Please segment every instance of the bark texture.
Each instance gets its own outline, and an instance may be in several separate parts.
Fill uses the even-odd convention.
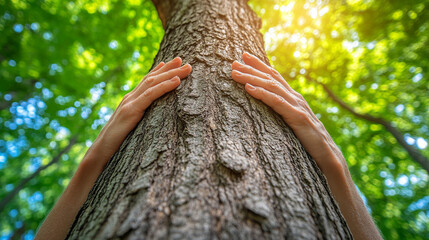
[[[127,138],[101,174],[78,215],[68,236],[69,239],[326,239],[351,239],[351,234],[330,192],[322,174],[283,120],[264,104],[247,95],[242,87],[231,79],[231,63],[240,58],[243,51],[248,51],[267,61],[262,36],[259,32],[260,20],[244,1],[237,0],[225,1],[208,0],[160,1],[155,3],[165,26],[165,35],[154,64],[180,56],[193,66],[193,72],[177,89],[158,100],[148,109],[137,127]]]

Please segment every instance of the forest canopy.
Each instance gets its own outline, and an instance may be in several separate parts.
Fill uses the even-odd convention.
[[[399,1],[354,0],[336,1],[308,0],[252,0],[248,3],[261,19],[261,31],[264,35],[265,47],[271,63],[283,76],[295,90],[301,93],[343,152],[356,185],[369,211],[386,239],[429,239],[429,179],[428,175],[429,141],[428,117],[429,109],[429,82],[427,78],[429,67],[429,0]],[[145,0],[112,1],[102,0],[59,1],[55,0],[36,1],[0,0],[0,215],[0,239],[18,238],[33,239],[37,228],[67,185],[82,158],[124,95],[134,88],[151,67],[164,33],[159,17],[151,1]]]

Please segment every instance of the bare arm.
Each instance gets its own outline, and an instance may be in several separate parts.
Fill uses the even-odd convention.
[[[182,62],[180,58],[176,58],[166,64],[162,62],[147,75],[143,79],[136,88],[125,96],[99,135],[85,155],[77,170],[69,184],[41,226],[34,239],[64,239],[66,236],[77,214],[87,197],[96,180],[111,157],[118,149],[128,134],[137,124],[143,115],[144,112],[155,99],[174,89],[180,84],[180,80],[188,75],[191,71],[191,66],[187,64],[181,67]]]
[[[244,64],[235,61],[232,66],[232,78],[237,82],[245,85],[245,90],[252,96],[259,99],[281,115],[284,120],[292,129],[304,147],[314,159],[326,177],[330,188],[355,239],[382,239],[382,238],[365,207],[363,202],[359,195],[351,177],[345,160],[341,152],[336,145],[323,125],[314,114],[305,100],[300,94],[293,90],[278,72],[265,64],[260,60],[254,56],[244,52],[243,57]]]

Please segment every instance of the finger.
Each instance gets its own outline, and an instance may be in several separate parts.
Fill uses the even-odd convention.
[[[161,68],[161,67],[165,65],[165,63],[164,62],[160,62],[159,64],[148,73],[148,75],[156,71]]]
[[[142,113],[149,107],[151,103],[166,93],[171,91],[178,87],[180,84],[180,78],[177,76],[173,77],[173,78],[163,82],[148,89],[142,94],[136,98],[133,102],[137,108],[138,112]]]
[[[142,79],[137,86],[124,97],[119,104],[116,109],[118,109],[120,107],[124,104],[124,100],[126,99],[126,96],[129,96],[135,93],[136,89],[138,89],[141,84],[142,84],[144,79],[148,76],[152,74],[158,70],[166,64],[162,61],[154,68]],[[117,115],[117,111],[115,110],[110,119],[111,120]],[[110,121],[107,122],[106,126],[110,124]]]
[[[277,71],[271,67],[266,64],[261,60],[255,56],[249,53],[245,52],[242,57],[243,57],[243,59],[244,63],[264,73],[270,74],[272,77],[278,81],[289,90],[293,89],[289,86],[289,85]]]
[[[130,101],[137,98],[133,96],[137,96],[141,94],[136,94],[136,91],[140,88],[144,81],[147,77],[155,74],[164,70],[161,68],[168,69],[166,70],[176,67],[176,68],[180,66],[182,62],[182,61],[179,56],[166,64],[163,62],[159,63],[154,69],[152,69],[148,75],[144,77],[142,81],[138,84],[136,88],[135,88],[124,97],[110,118],[108,122],[105,127],[105,128],[102,129],[102,131],[116,118],[118,114],[117,110],[121,108],[124,104],[127,97],[127,101]]]
[[[260,71],[269,74],[271,74],[271,67],[266,64],[261,60],[255,56],[249,53],[245,52],[242,56],[244,63],[251,66]]]
[[[277,81],[273,79],[260,78],[260,77],[240,72],[236,70],[232,70],[232,78],[237,82],[242,84],[246,84],[248,83],[254,86],[261,87],[280,96],[285,99],[289,102],[293,101],[293,96],[290,95],[290,91],[288,90],[281,84]]]
[[[134,93],[139,86],[142,85],[143,81],[149,76],[150,76],[155,72],[165,65],[165,63],[164,62],[160,62],[157,66],[150,71],[138,84],[134,89],[133,88],[131,92],[130,92],[131,94]],[[120,106],[122,102],[121,102],[119,106]]]
[[[172,69],[166,72],[164,72],[158,75],[153,77],[154,79],[158,79],[160,80],[156,80],[159,82],[173,78],[174,76],[178,76],[181,80],[182,79],[188,76],[192,70],[192,68],[190,64],[186,64],[179,68]],[[157,84],[157,83],[155,80],[155,84]]]
[[[260,100],[270,107],[276,112],[282,116],[285,120],[290,118],[291,113],[296,112],[296,109],[283,98],[282,97],[263,88],[255,86],[252,85],[247,83],[245,86],[245,90],[253,97]]]
[[[275,88],[283,88],[279,83],[271,79],[263,78],[250,74],[241,72],[237,70],[233,70],[232,72],[232,76],[233,80],[239,83],[244,84],[249,83],[253,85],[261,87],[266,88],[271,91],[275,91],[274,87]]]
[[[152,76],[145,80],[142,85],[137,87],[133,95],[135,99],[136,98],[143,93],[148,89],[161,83],[164,81],[169,80],[176,76],[177,76],[181,79],[187,77],[192,70],[192,67],[188,64],[187,64],[179,68],[173,69],[155,76]]]
[[[268,79],[270,79],[271,75],[267,73],[262,72],[248,65],[246,65],[236,61],[234,61],[232,65],[232,69],[234,70],[238,70],[240,72],[249,74],[263,78]]]
[[[159,74],[167,71],[172,69],[180,67],[182,63],[182,59],[179,57],[177,57],[172,60],[168,62],[163,66],[159,69],[150,74],[151,76]],[[149,77],[148,75],[147,77]]]

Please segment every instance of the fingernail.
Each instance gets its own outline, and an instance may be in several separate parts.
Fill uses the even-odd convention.
[[[248,89],[253,91],[254,89],[255,91],[255,87],[250,84],[247,83],[246,86],[247,84]]]

